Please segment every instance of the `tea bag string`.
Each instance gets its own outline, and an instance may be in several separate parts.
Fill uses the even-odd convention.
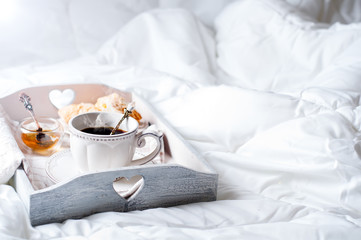
[[[42,131],[42,128],[41,128],[39,123],[35,117],[34,111],[31,103],[30,102],[31,98],[26,94],[25,93],[21,93],[19,99],[22,103],[23,102],[26,109],[27,110],[28,110],[32,118],[36,124],[38,129],[37,131]]]
[[[115,126],[110,134],[110,135],[114,135],[114,134],[124,120],[124,119],[128,118],[130,114],[131,114],[134,109],[134,102],[130,102],[132,103],[129,103],[127,107],[124,111],[123,117],[121,119],[116,126]]]

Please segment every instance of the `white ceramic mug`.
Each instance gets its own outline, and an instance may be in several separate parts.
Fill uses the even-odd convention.
[[[159,152],[162,146],[162,134],[151,130],[138,133],[138,123],[134,118],[129,117],[123,121],[119,128],[126,131],[125,133],[110,135],[100,135],[81,131],[91,127],[115,127],[124,114],[105,112],[90,112],[75,116],[69,121],[70,139],[70,148],[74,159],[76,160],[79,170],[83,172],[94,171],[100,171],[119,168],[126,166],[140,165],[148,162],[154,158]],[[157,145],[155,149],[148,155],[140,159],[133,160],[136,147],[143,147],[145,143],[144,139],[147,135],[156,139]]]

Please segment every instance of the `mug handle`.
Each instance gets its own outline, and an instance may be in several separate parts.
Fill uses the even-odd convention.
[[[129,166],[141,165],[146,163],[150,161],[156,157],[161,150],[163,145],[163,133],[155,129],[151,126],[142,132],[137,133],[136,138],[136,144],[138,148],[141,148],[145,146],[145,137],[151,137],[155,139],[157,143],[157,144],[156,148],[149,154],[148,155],[136,160],[132,160]]]

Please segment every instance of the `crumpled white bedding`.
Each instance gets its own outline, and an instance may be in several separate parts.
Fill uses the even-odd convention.
[[[218,201],[124,213],[110,212],[95,214],[80,220],[68,220],[63,223],[49,224],[36,227],[31,226],[24,206],[14,189],[8,185],[0,185],[0,239],[288,239],[361,239],[361,110],[360,106],[361,54],[361,14],[359,1],[336,2],[317,0],[262,1],[258,0],[221,1],[212,7],[201,1],[159,1],[159,9],[149,10],[157,4],[151,1],[141,1],[138,7],[129,1],[109,1],[103,5],[94,0],[89,2],[88,15],[84,9],[84,1],[54,1],[51,6],[69,15],[69,22],[54,26],[45,25],[54,31],[44,35],[47,41],[65,34],[69,38],[53,42],[57,47],[65,44],[61,55],[56,48],[39,50],[40,43],[30,40],[34,45],[23,45],[14,41],[12,48],[20,47],[13,56],[8,48],[9,59],[0,59],[0,97],[29,86],[65,83],[102,83],[125,90],[133,91],[147,99],[181,135],[195,147],[219,174]],[[89,16],[102,12],[106,17],[96,24]],[[70,21],[74,30],[69,36],[66,27]],[[165,9],[170,6],[182,7],[180,9]],[[119,17],[117,10],[127,13]],[[34,49],[33,55],[29,54],[29,49]],[[56,22],[62,18],[51,18]]]

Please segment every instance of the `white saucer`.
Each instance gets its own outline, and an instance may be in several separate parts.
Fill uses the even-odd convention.
[[[77,165],[75,161],[72,156],[70,149],[65,150],[61,151],[54,154],[48,159],[45,170],[50,179],[55,183],[58,183],[63,181],[68,180],[81,174],[81,172],[77,169]],[[133,157],[133,161],[139,159],[149,154],[155,149],[156,145],[156,140],[150,137],[146,137],[146,145],[142,148],[137,148]],[[152,162],[157,161],[157,157],[151,161]]]
[[[45,169],[47,174],[51,180],[55,183],[63,182],[70,179],[82,174],[76,167],[76,164],[72,156],[70,149],[67,149],[52,155],[48,160]],[[126,199],[130,197],[143,185],[144,181],[143,176],[137,175],[129,179],[122,177],[114,180],[113,185],[115,191],[122,197]]]
[[[79,175],[81,175],[81,172],[77,169],[75,160],[73,158],[70,149],[66,149],[66,150],[61,151],[54,154],[48,159],[45,170],[50,179],[55,183],[58,183],[63,181],[68,180]],[[146,155],[145,154],[140,152],[135,152],[134,157],[133,159],[137,159],[142,157]]]
[[[54,154],[48,159],[45,170],[50,179],[55,183],[57,183],[68,180],[81,174],[81,172],[77,169],[75,161],[72,156],[70,149],[68,149]]]

